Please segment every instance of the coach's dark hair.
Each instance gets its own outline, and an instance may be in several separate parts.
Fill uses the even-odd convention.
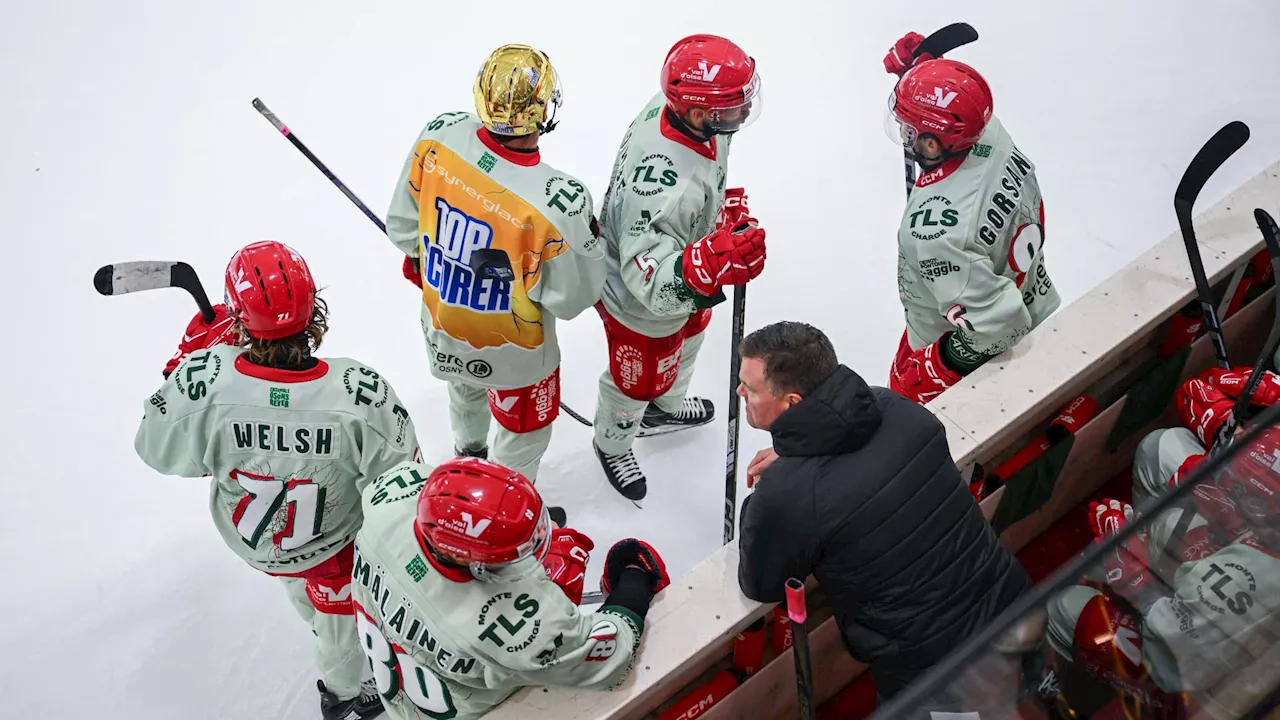
[[[828,337],[818,329],[803,322],[783,321],[760,328],[743,338],[739,347],[740,357],[762,359],[765,364],[765,377],[777,394],[796,393],[802,396],[808,396],[837,369],[838,363],[835,351]]]

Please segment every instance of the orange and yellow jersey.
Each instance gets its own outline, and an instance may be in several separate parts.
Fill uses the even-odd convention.
[[[561,361],[554,322],[576,316],[599,300],[607,270],[592,211],[592,196],[581,181],[542,162],[538,152],[516,152],[497,143],[472,113],[446,113],[431,121],[421,133],[403,167],[387,217],[388,237],[401,251],[419,259],[423,291],[422,324],[430,352],[431,370],[436,377],[494,389],[512,389],[531,385],[549,376]],[[515,279],[507,281],[482,270],[486,267],[502,268],[507,265]]]

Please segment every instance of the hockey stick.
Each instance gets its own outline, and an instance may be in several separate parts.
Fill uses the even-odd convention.
[[[259,98],[254,98],[252,102],[253,107],[260,113],[309,160],[354,204],[385,234],[386,230],[385,223],[375,214],[326,167],[291,131]]]
[[[1215,450],[1233,436],[1238,426],[1248,420],[1250,401],[1280,344],[1280,285],[1276,285],[1275,294],[1275,315],[1270,333],[1254,365],[1248,381],[1236,400],[1231,416],[1224,425],[1231,427],[1215,439]],[[1263,237],[1266,248],[1269,255],[1273,273],[1280,271],[1280,229],[1273,218],[1264,209],[1258,208],[1253,213]]]
[[[917,58],[921,55],[927,53],[937,58],[959,47],[970,43],[978,39],[978,34],[972,26],[966,23],[960,22],[948,25],[938,30],[923,40],[913,54],[913,58]],[[910,150],[904,148],[904,158],[906,189],[908,198],[916,181],[915,172],[915,161]]]
[[[1267,366],[1280,344],[1280,276],[1276,276],[1275,303],[1275,315],[1270,333],[1251,371],[1249,379],[1236,399],[1231,413],[1219,427],[1208,448],[1208,455],[1213,456],[1225,451],[1241,425],[1247,418],[1251,398],[1260,383]],[[1259,208],[1254,211],[1274,272],[1280,269],[1280,229],[1266,211]],[[1158,575],[1168,582],[1172,582],[1175,566],[1181,561],[1166,548],[1156,562]],[[1195,513],[1184,510],[1180,515],[1169,537],[1174,538],[1184,537]],[[1216,335],[1212,335],[1222,368],[1230,369],[1220,327]],[[1198,248],[1192,253],[1193,244],[1188,244],[1188,255],[1194,257],[1193,268],[1199,260]],[[1202,307],[1212,307],[1212,297],[1207,304],[1203,290],[1200,298]],[[1246,140],[1248,131],[1246,127],[1236,149]],[[1196,277],[1198,283],[1205,273],[1201,267]],[[1203,181],[1195,189],[1191,199],[1203,185]]]
[[[152,261],[135,261],[105,265],[96,271],[93,280],[95,289],[102,295],[110,296],[170,287],[186,290],[194,299],[206,323],[213,323],[215,314],[198,276],[190,265],[184,262]]]
[[[796,678],[799,707],[801,720],[812,720],[816,717],[812,678],[811,659],[807,626],[807,613],[805,601],[805,590],[803,582],[795,578],[789,578],[786,582],[786,604],[793,640],[792,648],[796,670]]]
[[[1230,365],[1221,326],[1196,239],[1192,218],[1192,211],[1195,200],[1212,175],[1249,140],[1249,128],[1243,122],[1234,121],[1224,126],[1203,146],[1190,163],[1175,191],[1174,205],[1189,262],[1191,267],[1206,328],[1213,344],[1217,361],[1222,368],[1229,369]]]
[[[387,233],[385,223],[376,215],[317,157],[306,146],[259,98],[254,98],[252,102],[253,107],[284,136],[354,204],[385,234]],[[593,424],[569,407],[562,401],[559,406],[572,418],[589,427]]]
[[[734,291],[730,352],[729,401],[727,408],[727,442],[724,519],[724,545],[732,542],[735,536],[737,475],[740,431],[740,399],[736,392],[741,363],[741,356],[739,350],[744,334],[746,298],[746,285],[736,285]]]

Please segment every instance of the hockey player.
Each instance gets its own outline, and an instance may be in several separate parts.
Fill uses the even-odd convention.
[[[270,241],[248,244],[233,256],[225,272],[225,305],[216,306],[217,317],[208,325],[199,314],[189,325],[177,361],[166,367],[166,383],[144,403],[144,415],[135,440],[136,453],[153,469],[167,475],[211,478],[210,511],[224,542],[253,568],[281,578],[293,606],[315,632],[322,714],[326,720],[369,718],[382,714],[381,701],[372,683],[361,684],[364,656],[360,651],[349,591],[355,534],[361,522],[360,491],[382,472],[419,456],[413,422],[387,381],[373,369],[347,358],[321,359],[313,355],[328,329],[328,312],[304,259],[287,245]]]
[[[996,355],[1007,351],[1060,306],[1060,297],[1049,276],[1043,259],[1044,221],[1043,203],[1033,163],[1018,149],[999,120],[992,115],[992,95],[986,82],[974,68],[956,61],[923,56],[912,65],[910,59],[923,37],[913,32],[900,40],[885,58],[886,70],[901,77],[889,99],[887,128],[893,141],[900,142],[922,169],[903,214],[898,236],[898,286],[907,324],[890,373],[890,387],[924,404]]]
[[[1189,506],[1169,508],[1107,559],[1108,585],[1139,611],[1137,617],[1095,587],[1077,586],[1057,595],[1049,606],[1050,640],[1057,653],[1127,694],[1163,712],[1176,704],[1172,694],[1187,692],[1214,717],[1239,717],[1280,678],[1273,671],[1260,676],[1250,664],[1275,645],[1280,624],[1280,507],[1275,498],[1280,485],[1274,459],[1280,451],[1280,429],[1271,426],[1254,439],[1250,447],[1237,448],[1228,466],[1193,489]],[[1248,382],[1249,368],[1211,369],[1180,387],[1176,399],[1180,417],[1187,427],[1156,430],[1143,439],[1135,453],[1133,497],[1140,512],[1149,510],[1166,490],[1181,483],[1205,457],[1206,447],[1225,425],[1237,393]],[[1100,538],[1118,531],[1135,516],[1132,507],[1115,499],[1090,504],[1094,535]],[[1268,371],[1251,401],[1256,406],[1272,405],[1280,398],[1280,379]],[[1175,561],[1176,573],[1152,574],[1167,554]]]
[[[765,233],[750,216],[743,188],[725,189],[731,135],[760,117],[761,83],[754,59],[729,40],[711,35],[694,35],[678,41],[667,54],[661,73],[661,91],[646,104],[622,138],[601,212],[601,233],[607,247],[609,276],[597,310],[603,320],[609,348],[609,369],[600,377],[593,446],[611,484],[625,497],[638,502],[647,494],[647,482],[634,457],[631,446],[641,426],[659,431],[702,425],[713,420],[714,406],[709,399],[685,396],[712,307],[725,299],[723,286],[744,284],[761,274],[765,258]]]
[[[577,531],[556,528],[534,486],[519,474],[483,459],[464,457],[434,467],[408,462],[380,477],[363,494],[365,521],[357,536],[353,594],[362,641],[389,716],[395,720],[434,718],[469,720],[481,717],[524,685],[557,685],[599,690],[614,689],[626,679],[633,665],[651,598],[670,582],[662,560],[648,544],[634,539],[621,540],[609,550],[601,583],[606,598],[598,612],[583,614],[578,609],[591,541]]]
[[[483,62],[474,85],[476,113],[448,112],[427,123],[404,164],[387,217],[388,238],[406,255],[403,274],[422,289],[421,325],[426,338],[432,375],[448,383],[455,454],[489,458],[488,435],[491,414],[499,422],[492,457],[534,481],[560,408],[559,350],[555,322],[575,317],[598,300],[606,271],[590,194],[581,181],[541,161],[538,139],[555,127],[554,113],[562,100],[558,74],[544,53],[526,45],[503,45]]]

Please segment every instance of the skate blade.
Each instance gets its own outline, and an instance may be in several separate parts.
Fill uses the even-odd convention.
[[[594,591],[592,592],[587,592],[583,594],[582,599],[579,605],[587,605],[596,604],[602,602],[604,598],[603,592],[599,591]]]
[[[641,428],[637,434],[637,437],[649,437],[665,435],[706,426],[712,421],[695,425],[677,425],[679,426],[667,425],[661,426],[654,428]]]

